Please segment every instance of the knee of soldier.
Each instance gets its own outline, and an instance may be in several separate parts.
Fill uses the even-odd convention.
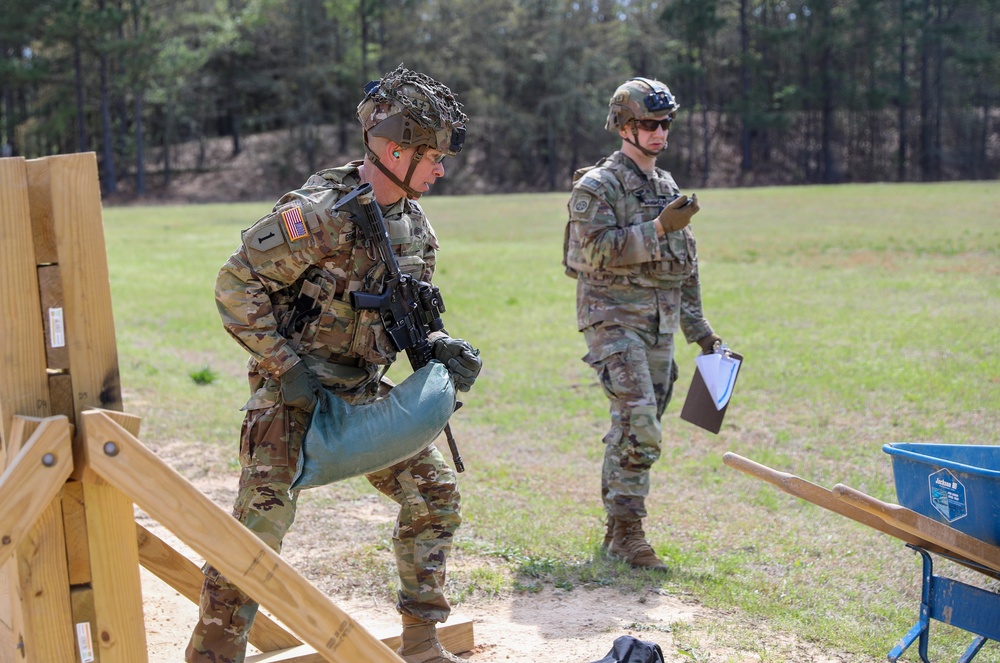
[[[622,465],[628,469],[638,469],[649,468],[660,457],[661,447],[662,427],[656,413],[656,407],[641,406],[632,408],[629,414],[629,425],[627,439],[623,442]]]
[[[462,523],[461,508],[461,495],[456,481],[453,476],[451,481],[440,483],[429,501],[429,509],[433,519],[437,520],[442,530],[454,533]]]

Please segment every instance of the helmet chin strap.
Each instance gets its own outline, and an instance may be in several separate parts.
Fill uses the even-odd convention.
[[[365,132],[365,150],[369,158],[379,171],[389,179],[394,184],[403,190],[410,199],[417,199],[423,194],[413,189],[410,183],[413,174],[418,164],[422,159],[426,150],[426,145],[422,145],[417,148],[412,158],[404,181],[399,179],[378,157],[368,146],[367,137],[367,132]]]
[[[633,124],[631,132],[633,137],[633,141],[626,138],[623,140],[631,144],[648,157],[654,158],[666,151],[668,144],[666,141],[661,149],[657,151],[653,151],[646,148],[639,144],[638,135],[638,130]]]

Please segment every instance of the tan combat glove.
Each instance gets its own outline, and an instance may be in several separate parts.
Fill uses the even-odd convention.
[[[697,195],[693,194],[689,197],[685,194],[681,194],[666,207],[665,207],[657,218],[664,233],[680,230],[689,225],[692,216],[700,210],[698,202]]]
[[[713,332],[696,341],[702,349],[704,354],[711,354],[718,347],[722,345],[722,338]]]

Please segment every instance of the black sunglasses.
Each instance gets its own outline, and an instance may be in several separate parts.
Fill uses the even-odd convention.
[[[672,117],[668,117],[661,120],[648,119],[638,120],[635,121],[637,126],[642,129],[649,132],[653,132],[657,130],[657,128],[662,128],[665,130],[669,130],[674,118]]]

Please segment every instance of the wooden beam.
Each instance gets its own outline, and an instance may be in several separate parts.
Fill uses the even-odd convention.
[[[70,358],[76,414],[86,408],[122,409],[121,393],[110,286],[105,243],[96,155],[89,152],[49,157],[30,162],[33,168],[48,168],[48,202],[57,250],[62,286],[66,340]],[[38,180],[46,180],[39,172]]]
[[[192,602],[198,603],[203,577],[199,567],[143,526],[137,523],[137,536],[141,563],[144,567]],[[264,613],[257,613],[248,641],[264,654],[247,658],[247,663],[270,661],[296,661],[300,663],[324,660],[313,648],[302,644],[300,640],[285,630]],[[438,627],[438,636],[445,648],[454,653],[469,651],[474,647],[473,623],[469,620],[458,620]],[[396,650],[401,643],[397,633],[375,635],[392,650]],[[271,654],[278,658],[268,658]]]
[[[0,410],[4,414],[0,426],[0,438],[5,442],[9,437],[13,415],[45,417],[50,414],[42,321],[40,312],[36,261],[34,255],[26,163],[23,158],[0,158],[0,282],[3,286],[0,290],[0,363],[3,367],[3,378],[0,382]]]
[[[41,313],[44,333],[47,368],[51,370],[70,369],[69,354],[66,342],[64,320],[65,302],[63,294],[61,273],[59,265],[55,264],[38,266],[38,278]],[[57,414],[66,414],[61,411]]]
[[[69,481],[64,486],[62,494],[62,512],[67,551],[74,551],[66,556],[70,586],[90,585],[92,579],[90,567],[90,560],[86,521],[86,513],[84,503],[84,491],[83,484],[78,481]]]
[[[22,539],[61,490],[73,467],[72,445],[69,426],[65,417],[58,416],[44,420],[0,477],[0,502],[4,507],[0,514],[0,565],[8,559]]]
[[[142,604],[142,592],[138,548],[134,533],[134,507],[129,497],[91,472],[83,472],[82,488],[85,525],[82,529],[86,550],[67,551],[70,560],[79,557],[89,560],[91,594],[85,595],[76,606],[81,616],[92,612],[84,600],[93,600],[92,611],[96,618],[95,647],[100,663],[140,663],[148,660]],[[141,420],[135,416],[119,412],[97,411],[120,427],[125,426],[138,432]],[[81,417],[81,439],[90,432],[84,429],[89,420]],[[86,454],[77,453],[77,464],[86,464]]]
[[[0,571],[5,577],[8,611],[5,623],[13,631],[5,636],[0,660],[13,660],[11,648],[22,647],[20,660],[66,662],[76,660],[69,607],[69,585],[66,573],[65,551],[59,494],[73,466],[71,431],[65,416],[40,419],[15,417],[12,423],[11,444],[18,452],[0,479],[0,503],[6,507],[0,515]],[[22,611],[21,597],[26,597],[30,610]],[[15,552],[16,556],[9,567],[4,564]],[[22,444],[21,439],[30,434]]]
[[[472,650],[474,646],[473,622],[469,620],[458,620],[451,623],[438,626],[437,633],[439,641],[446,650],[457,654]],[[246,658],[246,663],[323,663],[324,659],[308,644],[277,651],[264,653]],[[400,638],[398,633],[378,636],[382,643],[394,651],[400,647]]]
[[[83,482],[87,535],[97,627],[96,639],[102,663],[140,663],[148,660],[142,604],[142,592],[138,552],[134,532],[134,509],[130,500],[115,487]]]
[[[245,527],[216,505],[126,431],[101,412],[89,411],[82,414],[86,424],[85,440],[88,461],[94,471],[135,500],[141,508],[183,540],[189,546],[270,611],[308,644],[333,663],[353,663],[360,661],[375,663],[398,663],[401,659],[331,601]]]
[[[23,632],[19,607],[19,600],[16,590],[18,582],[16,560],[9,560],[8,562],[0,565],[0,661],[15,660],[18,651],[17,647]]]
[[[143,526],[137,523],[137,537],[141,565],[195,604],[199,603],[204,576],[198,566],[182,555]],[[303,644],[300,640],[286,631],[266,614],[258,613],[255,619],[249,635],[249,642],[263,652],[267,652],[295,647]]]
[[[458,619],[438,626],[436,630],[439,641],[445,649],[457,655],[471,650],[475,647],[473,621],[468,619]],[[399,631],[400,629],[388,634],[379,634],[380,640],[395,652],[401,644]]]
[[[76,654],[70,595],[70,586],[67,572],[60,500],[56,498],[48,501],[48,505],[18,546],[17,551],[20,584],[19,593],[21,597],[31,597],[25,602],[24,623],[25,654],[30,662],[71,663],[79,659]]]

